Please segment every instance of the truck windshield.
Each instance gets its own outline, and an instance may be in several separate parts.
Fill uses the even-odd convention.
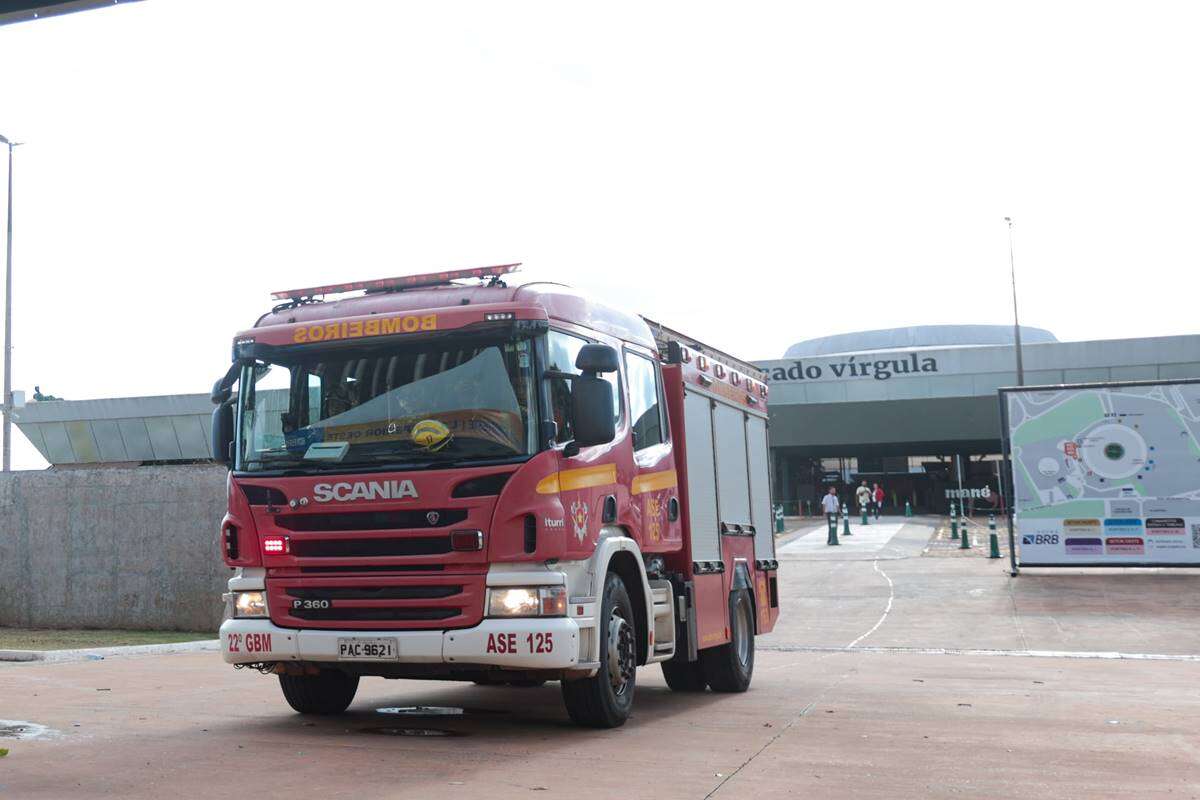
[[[267,471],[294,468],[345,468],[349,466],[433,466],[468,461],[514,458],[534,453],[534,386],[532,361],[533,343],[528,338],[510,339],[498,335],[490,339],[445,336],[399,347],[394,344],[356,350],[304,349],[276,363],[261,361],[242,369],[239,396],[239,433],[237,468],[243,471]]]

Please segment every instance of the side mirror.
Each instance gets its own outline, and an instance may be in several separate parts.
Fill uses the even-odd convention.
[[[212,455],[215,461],[228,466],[231,460],[230,453],[234,432],[234,423],[233,406],[229,403],[223,403],[215,408],[212,413],[211,438]]]
[[[618,370],[618,355],[616,350],[609,345],[590,343],[582,346],[576,358],[575,367],[585,374],[592,374],[614,372]]]
[[[574,444],[583,447],[610,443],[615,438],[614,401],[611,383],[593,375],[582,375],[574,378],[571,395],[572,417],[574,429]],[[582,352],[577,362],[582,360]]]

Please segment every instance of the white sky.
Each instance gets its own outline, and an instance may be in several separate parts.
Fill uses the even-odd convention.
[[[230,337],[270,307],[271,289],[523,260],[525,278],[564,281],[747,358],[777,358],[794,341],[834,333],[914,324],[1011,321],[1005,215],[1014,216],[1022,323],[1049,328],[1064,341],[1195,332],[1200,193],[1199,6],[1188,3],[393,3],[149,1],[0,28],[0,132],[18,141],[16,179],[14,386],[74,398],[205,392],[228,365]],[[14,467],[45,464],[20,434],[14,438]]]

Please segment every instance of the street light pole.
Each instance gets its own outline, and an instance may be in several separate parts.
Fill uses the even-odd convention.
[[[12,291],[13,185],[13,149],[17,144],[0,134],[0,142],[8,147],[6,266],[5,289],[5,319],[3,373],[3,425],[2,470],[5,474],[11,471],[11,425],[12,403],[11,377]]]
[[[1013,253],[1013,222],[1010,216],[1005,218],[1008,228],[1010,251],[1010,272],[1013,300],[1014,324],[1014,341],[1016,360],[1017,386],[1024,386],[1024,377],[1021,338],[1017,306],[1017,296],[1015,280],[1015,265]]]

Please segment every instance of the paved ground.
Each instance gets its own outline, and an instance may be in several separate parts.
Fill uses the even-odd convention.
[[[852,548],[834,550],[808,542],[809,535],[824,538],[823,526],[780,540],[783,618],[776,633],[760,639],[754,688],[746,695],[673,696],[654,667],[639,672],[637,716],[617,732],[582,731],[567,723],[555,686],[524,690],[441,683],[365,681],[349,715],[312,722],[289,713],[271,678],[232,671],[210,653],[0,666],[0,718],[41,724],[55,731],[35,740],[0,739],[12,752],[0,761],[0,798],[310,796],[342,798],[559,796],[576,798],[971,797],[1194,797],[1200,794],[1200,607],[1196,572],[1035,573],[1008,578],[1003,563],[978,557],[941,558],[927,549],[935,520],[885,519]],[[414,717],[377,713],[378,708],[413,705],[461,707],[462,717]],[[454,734],[407,736],[405,730]]]

